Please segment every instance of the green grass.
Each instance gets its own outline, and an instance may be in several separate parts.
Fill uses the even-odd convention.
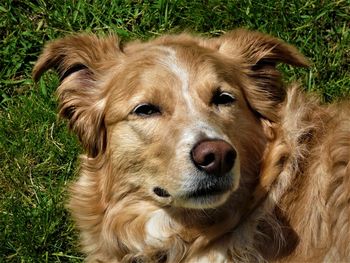
[[[120,1],[100,1],[96,3],[89,1],[22,0],[18,1],[2,0],[0,4],[0,183],[0,262],[82,262],[82,256],[78,251],[76,233],[64,207],[67,185],[76,176],[77,156],[80,150],[75,136],[67,132],[66,124],[56,118],[56,102],[54,93],[58,83],[55,73],[46,74],[37,86],[31,81],[31,70],[45,42],[73,32],[86,31],[99,33],[106,32],[117,32],[124,40],[139,38],[145,39],[157,36],[166,32],[194,31],[207,35],[217,35],[236,27],[244,27],[269,33],[279,37],[297,46],[314,63],[310,69],[297,70],[290,67],[282,67],[286,74],[286,81],[298,79],[303,83],[306,90],[318,91],[327,102],[350,95],[350,78],[349,74],[350,56],[350,3],[346,0],[333,0],[249,1],[233,0],[229,1],[209,0],[196,1],[180,0],[144,1],[140,0]]]

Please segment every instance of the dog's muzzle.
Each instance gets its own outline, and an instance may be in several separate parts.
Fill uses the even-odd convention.
[[[186,182],[178,193],[171,194],[165,189],[158,186],[153,189],[154,194],[164,200],[172,197],[181,206],[196,208],[197,207],[214,207],[223,202],[227,197],[229,192],[234,188],[235,176],[232,172],[237,156],[235,149],[226,141],[218,139],[207,139],[198,142],[191,150],[189,154],[195,169]]]

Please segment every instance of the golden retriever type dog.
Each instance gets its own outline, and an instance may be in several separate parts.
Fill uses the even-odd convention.
[[[87,262],[211,262],[350,262],[350,104],[346,102],[323,106],[315,96],[303,94],[296,85],[284,87],[275,64],[284,63],[305,68],[309,63],[294,47],[265,34],[239,29],[215,38],[203,38],[185,34],[164,36],[145,42],[120,43],[116,36],[100,37],[85,34],[70,36],[47,44],[32,73],[36,81],[49,68],[55,68],[61,77],[58,92],[60,115],[68,119],[70,128],[77,134],[86,152],[81,158],[80,177],[72,186],[69,206],[81,234],[82,249],[87,256]]]

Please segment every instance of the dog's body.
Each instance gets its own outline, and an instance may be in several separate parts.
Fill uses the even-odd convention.
[[[122,47],[115,37],[100,39],[94,36],[78,35],[55,41],[47,47],[34,68],[34,78],[38,79],[45,70],[55,66],[62,78],[58,92],[60,101],[60,114],[69,119],[70,126],[78,135],[87,152],[81,159],[80,177],[71,190],[70,208],[81,232],[83,248],[89,262],[254,262],[265,261],[298,262],[321,262],[350,261],[350,103],[322,106],[314,96],[302,94],[296,86],[284,89],[275,65],[282,62],[297,66],[307,66],[307,61],[292,47],[274,38],[259,33],[237,30],[218,38],[206,39],[183,35],[162,37],[146,43],[133,42]]]

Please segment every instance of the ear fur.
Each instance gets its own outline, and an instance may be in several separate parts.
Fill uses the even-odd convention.
[[[50,68],[54,68],[59,74],[61,81],[60,85],[57,90],[59,102],[59,112],[60,116],[68,119],[70,127],[78,136],[89,156],[94,157],[100,152],[104,150],[106,142],[106,130],[104,124],[104,111],[106,99],[105,88],[99,81],[104,72],[116,61],[120,53],[121,53],[117,37],[111,36],[104,38],[99,38],[94,35],[88,35],[81,34],[66,37],[52,42],[47,45],[35,65],[33,71],[33,77],[35,81],[38,81],[41,75]]]
[[[267,119],[274,122],[278,121],[278,106],[284,99],[286,93],[282,83],[280,73],[276,68],[276,63],[284,63],[300,67],[308,67],[310,62],[294,47],[278,39],[262,33],[249,31],[244,29],[239,29],[228,33],[216,39],[216,48],[223,54],[233,59],[237,60],[238,64],[243,66],[243,70],[247,75],[249,80],[245,85],[244,91],[250,105],[258,114]]]

